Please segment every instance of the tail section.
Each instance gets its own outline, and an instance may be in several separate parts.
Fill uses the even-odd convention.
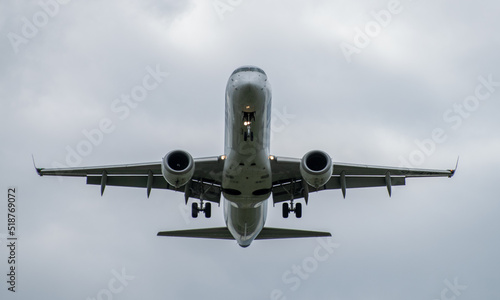
[[[181,237],[198,238],[219,239],[234,240],[234,239],[227,227],[218,227],[216,228],[211,228],[195,229],[171,231],[166,231],[158,232],[157,236]],[[256,238],[256,240],[295,238],[320,237],[327,237],[332,235],[328,232],[310,231],[293,229],[273,228],[263,228],[259,235]]]

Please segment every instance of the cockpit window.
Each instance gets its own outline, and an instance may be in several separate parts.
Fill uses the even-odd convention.
[[[261,69],[257,67],[253,66],[242,66],[244,67],[237,68],[231,75],[231,76],[239,72],[248,71],[255,71],[260,73],[264,75],[266,75],[266,73]]]

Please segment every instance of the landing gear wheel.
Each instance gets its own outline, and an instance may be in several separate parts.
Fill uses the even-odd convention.
[[[297,203],[295,206],[294,213],[295,211],[296,218],[301,218],[302,216],[302,203]]]
[[[246,132],[244,132],[244,141],[247,141],[248,137],[248,133]]]
[[[253,141],[254,139],[253,135],[253,131],[251,132],[250,133],[250,140]]]
[[[199,211],[197,203],[192,203],[192,218],[197,218],[198,216]]]
[[[290,209],[288,203],[283,203],[282,210],[282,214],[283,218],[287,218],[289,217]]]
[[[205,206],[204,210],[205,216],[206,218],[210,218],[211,216],[211,203],[206,203]]]

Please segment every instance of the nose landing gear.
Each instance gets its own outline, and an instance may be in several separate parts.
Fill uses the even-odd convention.
[[[252,142],[253,140],[253,132],[251,130],[250,126],[247,126],[247,132],[244,132],[244,141],[247,141],[248,139],[249,137]]]
[[[244,141],[248,141],[249,137],[252,142],[254,138],[253,136],[253,132],[251,129],[251,125],[252,121],[255,121],[255,112],[243,112],[243,125],[246,126],[247,130],[247,131],[243,133],[244,135]]]

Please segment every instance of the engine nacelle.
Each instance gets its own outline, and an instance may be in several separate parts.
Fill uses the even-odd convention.
[[[313,150],[305,154],[302,159],[300,165],[300,172],[303,179],[310,185],[317,188],[325,184],[329,181],[332,174],[333,168],[333,164],[331,159],[329,155],[322,151],[317,150]]]
[[[194,173],[194,161],[192,157],[188,152],[181,150],[174,150],[165,155],[162,161],[161,168],[163,176],[167,182],[171,185],[175,187],[179,187],[184,185],[190,181]]]

